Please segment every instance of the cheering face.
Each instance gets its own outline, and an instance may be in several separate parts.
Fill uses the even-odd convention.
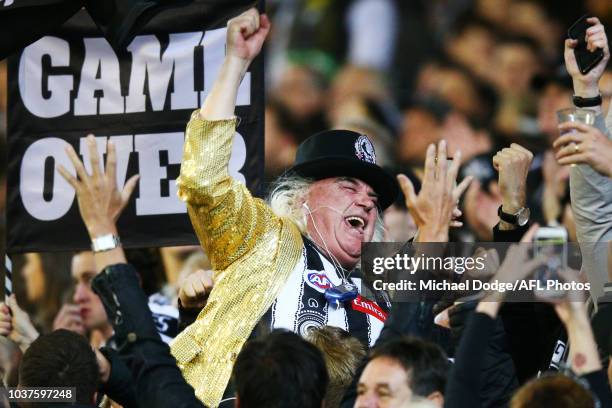
[[[393,359],[385,357],[378,357],[369,362],[363,372],[359,380],[357,388],[357,397],[354,408],[407,408],[411,406],[413,394],[409,386],[408,374],[404,368]]]
[[[315,181],[309,190],[308,199],[304,207],[306,213],[308,234],[318,247],[333,257],[346,269],[353,269],[358,262],[361,254],[361,243],[371,241],[374,233],[377,216],[377,196],[373,189],[363,181],[352,178],[336,177]]]
[[[100,298],[91,290],[91,281],[96,275],[94,256],[91,251],[77,253],[72,259],[72,275],[75,282],[75,288],[73,300],[79,307],[79,311],[84,324],[88,330],[97,329],[101,329],[108,325],[107,316]]]

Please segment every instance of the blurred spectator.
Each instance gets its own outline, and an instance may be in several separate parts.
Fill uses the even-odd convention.
[[[157,280],[156,284],[158,287],[164,282],[168,285],[176,287],[178,284],[180,274],[184,267],[187,260],[192,254],[202,252],[201,247],[196,245],[188,245],[186,246],[163,247],[158,250],[160,252],[148,250],[141,254],[142,260],[148,260],[146,264],[140,264],[145,269],[138,272],[142,274],[148,270],[155,275]],[[129,256],[134,257],[135,253]],[[156,290],[157,288],[150,288]]]
[[[535,76],[532,82],[532,88],[538,92],[538,105],[537,117],[539,130],[546,136],[546,144],[550,147],[554,141],[559,135],[556,112],[562,109],[573,107],[572,100],[573,91],[571,78],[563,66],[552,72]]]
[[[329,1],[293,0],[279,2],[273,21],[274,30],[270,39],[270,51],[272,55],[269,67],[273,85],[286,68],[287,58],[297,58],[301,60],[307,60],[330,79],[338,65],[346,63],[385,71],[391,66],[397,27],[397,17],[395,1],[389,0],[361,0]]]
[[[329,377],[329,383],[325,397],[325,408],[338,408],[342,399],[355,374],[358,365],[366,355],[366,350],[359,340],[353,337],[347,332],[337,327],[329,326],[324,326],[311,329],[306,336],[306,340],[313,344],[322,352],[326,364]]]
[[[562,34],[562,30],[558,22],[550,18],[546,11],[541,5],[536,2],[527,0],[519,1],[514,0],[510,2],[509,9],[510,18],[505,21],[505,26],[511,33],[528,37],[535,41],[542,53],[542,56],[546,62],[553,62],[560,56],[560,50],[558,46],[558,39]]]
[[[491,81],[494,69],[492,56],[497,40],[497,35],[495,26],[470,14],[457,21],[451,34],[444,44],[447,55],[455,62],[461,65],[478,77],[486,81]]]
[[[84,251],[75,254],[72,259],[72,275],[75,286],[73,298],[74,304],[65,304],[55,320],[54,329],[58,329],[62,328],[74,331],[80,334],[84,334],[84,330],[79,330],[79,327],[88,331],[96,330],[100,332],[102,341],[106,343],[113,334],[112,327],[108,321],[106,313],[102,304],[99,298],[91,289],[91,282],[97,273],[95,265],[93,252],[89,251]]]
[[[449,106],[441,101],[433,99],[417,101],[404,110],[402,125],[398,140],[399,144],[397,152],[399,163],[407,165],[421,165],[425,159],[425,153],[428,146],[433,143],[437,143],[441,138],[442,134],[442,123],[445,117],[450,110]]]
[[[25,294],[26,298],[25,309],[33,313],[32,318],[34,323],[42,333],[51,331],[54,319],[64,301],[68,299],[70,284],[70,255],[63,253],[26,253],[25,262],[21,271],[25,288]]]
[[[416,222],[408,210],[405,197],[401,191],[397,199],[383,214],[383,219],[385,230],[384,242],[405,242],[415,237],[417,230]],[[401,173],[407,176],[411,181],[417,195],[421,187],[421,180],[408,168],[404,168],[395,173]]]
[[[297,126],[292,119],[288,110],[281,104],[273,100],[267,102],[265,113],[265,172],[266,180],[271,181],[280,175],[294,163],[298,142],[298,135],[295,129]]]
[[[477,180],[471,183],[466,193],[464,200],[464,212],[466,223],[475,237],[475,241],[488,241],[492,240],[493,236],[492,228],[499,222],[498,209],[502,202],[502,197],[498,185],[496,181],[490,181],[489,185],[483,185]]]
[[[612,97],[612,68],[609,67],[603,74],[599,85],[603,100],[602,107],[602,111],[604,116],[608,114],[610,108],[610,104]]]
[[[390,96],[388,87],[382,75],[378,72],[369,68],[354,66],[345,66],[336,76],[331,84],[329,95],[327,108],[330,121],[339,120],[339,116],[335,111],[341,104],[356,97],[381,102],[387,101]]]
[[[287,67],[278,83],[271,91],[272,95],[279,103],[283,104],[288,111],[297,122],[305,123],[309,120],[316,119],[321,120],[325,103],[325,92],[328,85],[327,80],[318,72],[310,67],[306,64],[292,64]]]
[[[500,96],[500,106],[494,122],[497,130],[508,137],[515,138],[517,134],[532,134],[537,131],[535,121],[529,117],[535,113],[535,107],[530,85],[533,77],[540,69],[537,46],[526,38],[516,38],[504,40],[496,46],[493,56],[494,69],[492,78],[492,82]]]
[[[471,124],[481,125],[477,122],[470,122],[468,117],[457,112],[452,112],[446,116],[443,124],[442,133],[442,138],[447,140],[449,153],[452,157],[459,150],[462,154],[462,160],[464,163],[479,155],[490,153],[493,149],[493,142],[486,127],[482,126],[475,127]]]
[[[592,395],[585,387],[572,379],[564,375],[554,375],[536,379],[528,383],[524,386],[514,395],[510,404],[510,408],[544,408],[552,406],[562,408],[590,408],[596,406]]]

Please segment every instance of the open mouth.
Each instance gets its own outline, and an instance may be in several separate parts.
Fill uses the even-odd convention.
[[[353,228],[358,230],[362,232],[365,228],[366,224],[366,222],[362,217],[356,216],[350,216],[345,218],[345,221]]]

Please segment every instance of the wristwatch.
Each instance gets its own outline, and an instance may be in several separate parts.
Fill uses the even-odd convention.
[[[512,214],[507,213],[502,210],[503,204],[498,209],[498,215],[500,219],[508,223],[519,226],[523,226],[527,224],[530,216],[530,212],[529,208],[525,207],[520,208],[516,213]]]
[[[92,245],[91,245],[93,253],[108,251],[120,247],[121,243],[119,237],[113,234],[106,234],[92,239]]]

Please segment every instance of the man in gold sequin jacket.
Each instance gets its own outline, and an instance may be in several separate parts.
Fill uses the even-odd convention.
[[[184,156],[177,184],[180,198],[186,201],[194,229],[216,272],[215,286],[197,320],[180,334],[170,347],[185,378],[194,388],[198,397],[208,406],[218,406],[230,379],[233,364],[244,343],[263,319],[270,328],[283,327],[302,334],[310,327],[327,324],[342,327],[352,333],[360,330],[363,342],[374,343],[389,310],[383,294],[375,293],[369,299],[362,289],[360,273],[356,267],[360,259],[362,242],[372,241],[381,229],[379,213],[394,201],[398,192],[397,181],[376,165],[374,148],[367,136],[344,130],[322,132],[309,138],[299,147],[295,165],[274,191],[269,204],[251,195],[245,185],[231,178],[227,171],[236,124],[234,111],[238,87],[250,63],[259,53],[270,26],[267,17],[251,9],[228,22],[226,57],[217,79],[202,108],[194,113],[187,127]],[[458,196],[468,183],[455,188],[454,183],[460,161],[456,155],[453,165],[446,166],[446,145],[442,142],[438,147],[430,145],[423,186],[418,197],[407,178],[400,176],[399,180],[416,217],[421,241],[438,242],[447,241],[449,224]],[[328,294],[343,287],[349,287],[348,301],[332,306]]]

